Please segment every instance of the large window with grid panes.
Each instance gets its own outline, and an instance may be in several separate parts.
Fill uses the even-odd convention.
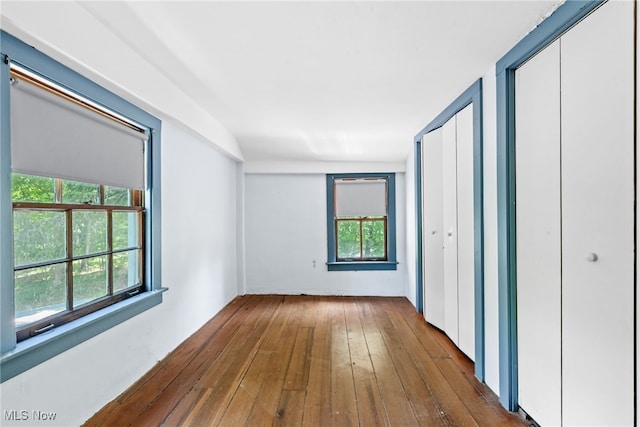
[[[141,108],[6,32],[0,29],[0,245],[0,382],[4,382],[129,319],[162,303],[163,295],[161,263],[161,121]]]
[[[144,155],[147,138],[145,129],[117,114],[25,68],[12,64],[10,71],[11,117],[11,192],[13,211],[14,290],[15,324],[18,342],[47,331],[104,307],[126,299],[143,291],[144,257]]]
[[[141,292],[143,280],[143,245],[142,234],[143,212],[141,191],[137,190],[23,174],[12,173],[12,184],[14,247],[15,322],[18,341],[34,336],[82,315]]]

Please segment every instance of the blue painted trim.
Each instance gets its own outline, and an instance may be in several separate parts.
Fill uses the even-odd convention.
[[[335,207],[334,175],[326,174],[326,187],[327,201],[326,205],[327,237],[327,265],[336,262],[336,245],[334,223]]]
[[[422,137],[415,140],[414,149],[414,175],[416,199],[415,207],[416,231],[415,269],[416,285],[416,309],[418,313],[424,313],[423,273],[423,222],[422,196],[423,192],[422,185]]]
[[[397,262],[379,261],[368,261],[364,262],[327,262],[328,271],[368,271],[391,270],[397,270]]]
[[[340,174],[326,174],[327,202],[327,263],[328,271],[346,271],[369,270],[396,270],[397,261],[396,236],[396,194],[395,173],[344,173]],[[347,262],[337,261],[335,250],[334,208],[335,196],[333,183],[334,179],[347,178],[366,178],[369,177],[382,177],[387,178],[388,182],[387,193],[387,204],[388,208],[387,217],[387,261],[373,261]]]
[[[397,259],[396,246],[396,188],[395,173],[389,173],[384,175],[388,178],[388,198],[387,203],[388,203],[387,226],[387,242],[388,262],[396,263]]]
[[[483,153],[483,112],[482,89],[482,80],[478,80],[478,89],[474,95],[472,104],[473,112],[473,138],[474,214],[474,281],[475,303],[474,309],[475,325],[475,376],[483,382],[485,377],[485,330],[484,321],[485,317],[484,276],[484,204]]]
[[[515,197],[515,88],[514,80],[515,70],[522,64],[603,3],[603,0],[591,1],[583,1],[569,0],[561,6],[549,17],[498,61],[496,68],[497,100],[497,167],[498,227],[498,275],[499,297],[499,340],[500,402],[508,409],[514,411],[518,409],[517,347],[517,296],[515,240],[516,236]]]
[[[14,325],[14,304],[13,285],[10,292],[3,292],[4,284],[12,284],[14,279],[13,264],[13,238],[12,215],[11,182],[11,155],[9,103],[9,66],[5,62],[5,56],[0,54],[0,169],[0,352],[4,352],[16,347],[16,337],[14,327],[1,327],[1,325]],[[4,38],[0,32],[0,52],[4,50]]]
[[[423,136],[436,129],[441,127],[461,110],[479,98],[479,94],[482,89],[482,84],[481,79],[478,79],[460,95],[448,106],[441,113],[419,132],[414,136],[414,141],[421,141]]]
[[[2,381],[27,369],[161,302],[162,298],[161,259],[161,157],[161,121],[143,110],[24,43],[4,31],[0,31],[0,57],[3,61],[0,66],[0,146],[2,153],[0,160],[0,334],[2,355],[0,359]],[[145,205],[147,218],[145,226],[145,286],[147,291],[141,295],[110,306],[68,324],[59,327],[47,334],[47,338],[35,337],[16,345],[14,321],[13,256],[13,238],[11,192],[11,164],[9,67],[3,60],[8,56],[11,61],[128,118],[147,130],[149,141],[145,147],[147,159]],[[39,343],[38,350],[27,350]]]
[[[149,138],[147,143],[146,162],[148,166],[147,175],[149,178],[145,194],[147,209],[146,213],[147,219],[145,226],[145,242],[146,248],[150,248],[147,258],[145,278],[147,292],[161,288],[162,284],[162,277],[161,273],[162,269],[161,236],[161,124],[159,120],[155,127],[149,131]]]
[[[162,299],[161,294],[168,289],[164,288],[159,290],[142,294],[83,317],[73,322],[59,327],[45,334],[21,342],[12,350],[1,355],[0,362],[3,368],[0,372],[0,382],[3,382],[97,335],[102,332],[123,322],[161,303]]]
[[[542,22],[530,33],[500,59],[496,65],[496,76],[506,70],[513,70],[519,66],[545,47],[555,40],[563,33],[605,2],[607,0],[567,0],[564,4],[557,9],[554,13]]]
[[[2,43],[2,53],[10,57],[11,61],[28,69],[101,105],[113,110],[145,127],[153,129],[158,127],[160,120],[138,107],[99,85],[94,82],[23,42],[8,33],[1,31]]]
[[[422,148],[421,143],[423,136],[436,129],[441,127],[460,111],[469,105],[473,103],[473,156],[474,204],[474,307],[475,345],[474,353],[475,359],[475,375],[482,382],[485,378],[485,354],[484,289],[484,238],[483,169],[482,80],[478,79],[443,111],[414,137],[416,161],[416,216],[417,248],[416,279],[416,296],[420,302],[420,307],[418,311],[422,312],[423,285],[423,277],[422,254],[423,249],[422,232],[423,228],[422,219],[422,187],[421,179],[423,167],[421,158]]]

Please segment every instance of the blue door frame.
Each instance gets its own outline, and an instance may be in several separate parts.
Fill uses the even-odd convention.
[[[514,411],[518,409],[518,392],[517,317],[516,248],[515,244],[516,232],[515,203],[515,70],[521,65],[602,4],[604,0],[590,1],[568,0],[498,61],[496,68],[497,102],[497,144],[498,218],[498,277],[499,299],[499,355],[500,377],[500,401],[507,409]]]
[[[423,247],[422,232],[423,228],[422,217],[422,137],[430,132],[441,127],[461,110],[471,104],[473,105],[473,144],[474,218],[474,279],[475,343],[475,375],[480,381],[484,381],[485,374],[484,363],[485,350],[484,327],[484,276],[483,203],[483,185],[482,110],[482,80],[478,79],[440,114],[414,137],[415,149],[415,180],[416,202],[416,307],[418,312],[423,313]]]

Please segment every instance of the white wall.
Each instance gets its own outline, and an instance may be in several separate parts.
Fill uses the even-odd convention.
[[[405,295],[411,302],[416,307],[416,246],[417,242],[416,229],[416,211],[415,166],[415,148],[413,144],[406,161],[405,184],[406,214],[406,254],[407,280],[405,290]]]
[[[245,179],[245,213],[246,293],[308,294],[325,295],[361,295],[404,296],[406,279],[405,234],[405,207],[404,174],[396,173],[397,258],[399,262],[397,271],[327,271],[326,175],[322,174],[246,174]]]
[[[37,2],[3,1],[0,10],[0,25],[2,29],[117,94],[154,114],[175,119],[214,144],[229,155],[237,159],[242,159],[242,154],[234,137],[208,112],[187,96],[181,88],[165,77],[162,71],[129,46],[125,41],[114,35],[108,27],[108,19],[97,19],[92,10],[91,2],[49,1]],[[131,20],[132,16],[120,14],[116,19]]]
[[[168,121],[163,121],[162,148],[162,264],[163,284],[170,289],[164,296],[163,303],[119,325],[0,385],[2,410],[38,410],[57,413],[56,421],[41,424],[65,426],[79,425],[123,391],[214,315],[237,294],[237,221],[236,217],[237,195],[237,163],[222,154],[209,143],[193,136]],[[23,421],[12,423],[3,420],[2,425],[29,425]]]
[[[248,174],[266,174],[270,173],[291,174],[315,174],[338,173],[351,173],[354,171],[361,173],[370,172],[374,173],[382,171],[389,172],[405,172],[405,162],[368,162],[336,161],[246,161],[244,164],[244,171]]]
[[[241,197],[238,171],[240,165],[217,150],[208,142],[193,136],[171,123],[163,122],[163,138],[169,138],[169,145],[163,139],[162,164],[162,210],[163,232],[162,237],[163,285],[171,288],[168,299],[175,290],[179,304],[175,310],[179,315],[170,322],[180,336],[192,332],[209,319],[238,294],[238,228],[240,221],[237,211],[241,206],[237,200]],[[181,340],[168,347],[172,350]]]

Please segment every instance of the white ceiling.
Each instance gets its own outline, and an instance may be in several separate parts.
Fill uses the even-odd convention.
[[[409,151],[414,135],[472,83],[490,70],[493,64],[538,23],[558,1],[532,1],[292,2],[135,1],[117,2],[82,2],[84,8],[229,130],[236,139],[246,161],[404,161]]]

